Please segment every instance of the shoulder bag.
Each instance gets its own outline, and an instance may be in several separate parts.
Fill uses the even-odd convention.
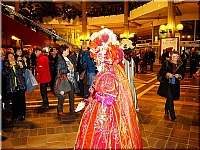
[[[57,75],[56,80],[54,86],[54,93],[55,95],[60,96],[61,95],[60,92],[63,91],[65,92],[63,93],[66,93],[70,91],[71,91],[71,86],[69,82],[67,77],[65,76],[67,75],[61,75],[62,69],[60,69]]]
[[[25,80],[27,88],[27,92],[29,93],[33,91],[34,91],[34,90],[37,86],[38,84],[35,78],[32,73],[31,73],[29,69],[26,69],[24,75]]]

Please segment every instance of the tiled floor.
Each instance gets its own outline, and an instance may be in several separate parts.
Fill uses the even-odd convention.
[[[143,141],[143,145],[144,149],[199,149],[199,106],[199,79],[188,79],[186,73],[186,78],[182,81],[181,88],[181,99],[175,102],[175,109],[177,116],[177,122],[172,122],[168,119],[164,117],[164,107],[165,99],[157,95],[156,93],[159,83],[156,79],[156,74],[158,70],[159,66],[155,66],[155,72],[149,72],[146,74],[137,74],[135,77],[135,83],[139,105],[138,119],[139,118]],[[48,94],[50,105],[50,109],[44,109],[40,108],[41,97],[39,93],[39,89],[37,89],[33,93],[26,94],[27,102],[27,113],[25,121],[10,122],[9,126],[1,130],[2,140],[2,149],[68,149],[73,148],[82,113],[73,114],[69,113],[63,117],[58,117],[56,112],[57,100],[55,96],[50,92]],[[68,113],[68,101],[67,99],[63,110]],[[76,96],[75,104],[77,104],[83,99]],[[8,112],[7,114],[7,119],[10,120]]]

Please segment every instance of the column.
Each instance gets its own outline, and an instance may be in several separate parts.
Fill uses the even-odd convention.
[[[154,41],[155,37],[155,32],[154,34],[155,30],[154,32],[153,20],[151,24],[152,25],[151,29],[152,27],[152,44],[153,46],[155,39]]]
[[[18,12],[20,7],[19,2],[19,0],[16,0],[14,1],[15,11]]]
[[[167,37],[174,37],[175,36],[174,32],[175,28],[175,13],[174,2],[170,0],[168,0],[168,25],[171,25],[171,34],[168,29]]]
[[[128,37],[129,35],[129,26],[128,19],[129,13],[128,0],[124,0],[124,33],[126,38],[130,38]]]
[[[82,45],[86,45],[87,43],[86,44],[87,30],[87,24],[86,9],[86,0],[82,0],[82,33],[83,41]]]

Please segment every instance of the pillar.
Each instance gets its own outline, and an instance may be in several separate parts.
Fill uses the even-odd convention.
[[[170,0],[168,0],[168,25],[169,23],[172,27],[171,30],[171,34],[169,31],[168,29],[167,37],[174,37],[175,36],[174,32],[175,28],[175,13],[174,2]]]
[[[15,11],[18,12],[20,8],[19,1],[20,0],[16,0],[14,1]]]
[[[82,45],[86,45],[87,43],[86,44],[87,30],[87,24],[86,9],[86,0],[82,0],[82,33],[83,41]]]
[[[124,0],[124,33],[127,39],[129,35],[129,26],[128,19],[129,13],[128,0]]]
[[[154,41],[155,37],[154,29],[153,20],[151,24],[152,28],[151,26],[152,30],[152,44],[153,46],[155,39]]]

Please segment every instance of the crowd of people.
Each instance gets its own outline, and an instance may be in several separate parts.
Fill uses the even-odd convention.
[[[67,45],[63,45],[59,48],[50,48],[49,53],[46,53],[46,49],[43,49],[39,47],[33,48],[32,52],[18,48],[1,48],[1,64],[2,84],[3,88],[2,93],[2,100],[4,104],[4,110],[9,110],[12,108],[12,120],[24,120],[26,116],[26,100],[25,96],[26,88],[26,82],[24,77],[24,73],[26,69],[30,69],[33,75],[36,77],[37,81],[40,85],[40,91],[42,99],[42,103],[41,108],[49,108],[49,105],[47,87],[49,86],[52,92],[54,92],[54,85],[59,69],[62,68],[63,74],[67,74],[67,78],[69,79],[72,90],[68,93],[69,97],[70,107],[70,112],[74,113],[74,94],[77,94],[85,98],[89,97],[89,87],[93,85],[94,76],[96,75],[96,68],[94,60],[89,56],[89,50],[86,46],[82,46],[82,51],[78,46],[74,45],[71,51]],[[58,115],[61,116],[65,115],[63,111],[63,106],[64,100],[66,96],[58,97]],[[80,75],[84,72],[84,77],[80,79]],[[68,64],[68,66],[62,65],[63,64]],[[9,106],[12,102],[12,107]],[[20,110],[16,108],[21,108]]]
[[[72,51],[68,46],[63,45],[59,48],[51,48],[47,54],[46,50],[39,47],[34,48],[32,52],[23,50],[19,48],[9,48],[5,49],[1,48],[1,64],[2,86],[7,88],[2,88],[2,101],[4,104],[4,110],[6,111],[10,109],[10,101],[12,104],[12,115],[11,119],[14,121],[16,120],[23,121],[26,117],[26,99],[25,95],[26,89],[26,82],[24,76],[25,69],[30,69],[40,85],[40,92],[42,99],[42,103],[41,108],[48,109],[49,105],[47,89],[48,85],[53,93],[54,92],[55,82],[59,74],[57,73],[66,75],[70,85],[71,90],[65,94],[62,90],[58,98],[58,103],[57,110],[58,116],[65,116],[63,105],[67,94],[68,94],[70,106],[68,111],[71,113],[76,113],[74,103],[74,94],[76,94],[86,98],[86,102],[89,103],[82,119],[87,124],[91,116],[91,113],[93,113],[97,120],[92,119],[93,122],[98,122],[98,118],[107,115],[111,112],[115,112],[115,109],[121,109],[121,106],[130,105],[128,110],[132,109],[137,110],[134,104],[128,103],[134,101],[134,95],[132,92],[129,79],[124,75],[126,69],[121,66],[122,57],[127,57],[126,60],[131,61],[127,58],[130,57],[134,60],[135,66],[134,73],[145,73],[147,70],[147,65],[150,64],[150,69],[153,73],[153,65],[155,61],[155,52],[151,49],[140,50],[138,53],[133,52],[122,55],[120,49],[113,47],[111,48],[116,52],[113,52],[108,49],[106,50],[106,54],[102,53],[107,59],[103,60],[98,51],[92,51],[95,44],[91,42],[90,47],[82,46],[81,49],[76,45],[72,47]],[[166,98],[165,111],[166,116],[171,116],[172,122],[177,119],[175,114],[173,101],[179,99],[180,95],[180,80],[184,79],[184,75],[188,58],[190,61],[190,77],[198,77],[193,74],[199,75],[199,72],[196,68],[199,61],[194,47],[188,55],[184,50],[181,55],[174,51],[170,53],[164,49],[161,59],[162,66],[159,73],[163,76],[163,81],[160,85],[165,84],[163,87],[159,86],[158,94]],[[99,119],[99,124],[96,124],[97,127],[91,131],[98,137],[99,128],[106,130],[112,126],[115,128],[120,125],[115,125],[111,122],[107,122],[110,127],[103,125]],[[131,117],[129,113],[121,110],[125,115],[124,117],[132,118],[132,124],[125,124],[128,126],[130,125],[134,128],[138,128],[136,112],[131,113],[136,115]],[[81,124],[79,129],[76,147],[78,148],[86,143],[79,142],[82,140],[82,133],[81,128],[85,128],[85,124]],[[126,139],[128,140],[132,140],[132,145],[125,145],[130,148],[136,141],[138,147],[141,147],[140,135],[139,130],[135,131],[138,136],[138,139]],[[105,110],[99,106],[101,105],[110,110],[109,112],[99,113]],[[123,98],[123,99],[132,97],[131,101],[128,100],[122,103],[119,101]],[[100,143],[94,140],[93,146],[97,146],[99,144],[104,147],[103,143]],[[113,104],[114,99],[118,101],[118,106]],[[130,89],[130,91],[122,92],[123,88]],[[115,133],[115,136],[121,136],[121,130],[119,133]],[[127,131],[127,134],[132,135],[131,131]],[[117,54],[116,61],[113,57]],[[90,129],[88,128],[87,132],[89,135]],[[3,118],[3,123],[7,121]],[[140,72],[138,69],[140,64]],[[109,106],[113,106],[111,110]],[[123,81],[123,83],[118,81]],[[85,137],[89,138],[90,136]]]
[[[71,95],[77,94],[85,98],[89,97],[89,87],[93,85],[94,78],[97,72],[95,61],[90,56],[90,52],[88,46],[82,46],[81,49],[75,45],[71,50],[65,46],[61,46],[61,48],[50,48],[48,55],[45,50],[41,48],[34,48],[32,52],[23,50],[19,48],[15,49],[11,48],[1,49],[2,69],[2,74],[3,82],[3,86],[7,85],[11,86],[10,82],[12,81],[13,87],[19,89],[18,83],[19,85],[24,82],[19,80],[23,77],[23,72],[22,68],[27,69],[31,69],[34,76],[37,76],[37,80],[40,85],[40,89],[42,100],[43,100],[42,105],[43,108],[49,108],[49,105],[47,91],[47,87],[50,86],[51,91],[54,92],[54,84],[56,76],[57,76],[58,68],[57,62],[63,54],[60,52],[64,49],[68,51],[69,54],[66,56],[70,61],[73,67],[73,84],[71,84],[74,90],[69,95],[71,103],[74,103],[74,96]],[[139,50],[139,53],[134,52],[129,55],[134,59],[135,67],[134,73],[145,73],[147,70],[147,65],[150,65],[150,71],[153,71],[153,65],[155,61],[155,52],[150,47],[149,49]],[[180,56],[181,61],[183,62],[183,67],[186,71],[186,64],[189,58],[190,74],[189,78],[194,78],[193,74],[195,74],[197,70],[196,69],[198,62],[198,56],[193,47],[188,55],[184,50]],[[19,92],[18,90],[14,90],[8,91],[3,92],[3,99],[6,109],[9,109],[9,101],[13,99],[13,93],[16,94],[15,91]],[[168,51],[164,50],[161,59],[162,65],[170,56]],[[25,118],[25,113],[18,116],[12,116],[13,119],[23,116],[22,118]],[[74,106],[71,104],[70,112],[74,112]],[[21,100],[25,102],[25,96]],[[18,73],[22,75],[20,78],[18,75]],[[10,90],[12,88],[8,87],[6,88]],[[60,109],[57,114],[61,113]],[[13,72],[13,76],[9,75]],[[21,95],[26,95],[23,92]],[[15,105],[16,100],[13,104]],[[9,59],[12,57],[12,60]],[[22,65],[19,63],[22,62]],[[25,107],[25,104],[22,105]],[[23,90],[25,91],[25,87]],[[14,113],[15,115],[18,113]]]
[[[153,65],[155,61],[155,56],[156,58],[154,50],[151,48],[147,48],[145,49],[140,49],[138,53],[134,55],[134,60],[136,67],[136,68],[135,72],[138,73],[142,73],[142,74],[146,73],[148,69],[148,65],[150,65],[150,71],[154,72],[153,71]],[[138,65],[139,67],[140,65],[140,71],[139,69]]]

